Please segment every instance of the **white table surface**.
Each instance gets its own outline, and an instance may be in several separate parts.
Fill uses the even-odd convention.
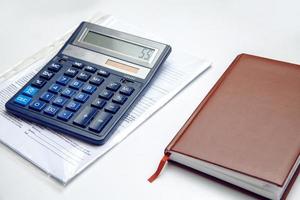
[[[213,68],[195,81],[171,102],[156,114],[118,146],[101,158],[67,186],[62,186],[30,163],[19,156],[4,145],[0,144],[0,199],[104,199],[239,199],[254,199],[252,197],[171,164],[167,166],[159,178],[152,184],[147,183],[147,179],[154,171],[163,153],[165,147],[229,64],[238,54],[244,52],[300,64],[300,6],[299,1],[270,1],[198,0],[191,1],[159,0],[146,1],[138,0],[117,1],[113,0],[100,1],[92,0],[79,1],[69,0],[36,1],[32,0],[0,0],[0,70],[3,71],[47,45],[83,20],[97,11],[104,11],[168,39],[173,47],[184,49],[198,56],[207,58],[213,61]],[[287,199],[300,199],[300,182],[299,177]]]

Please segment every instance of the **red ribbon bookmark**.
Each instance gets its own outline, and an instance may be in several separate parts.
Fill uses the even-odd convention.
[[[169,159],[170,153],[169,155],[168,153],[164,155],[159,164],[157,169],[153,175],[149,178],[148,179],[149,182],[151,183],[158,177],[166,163]]]

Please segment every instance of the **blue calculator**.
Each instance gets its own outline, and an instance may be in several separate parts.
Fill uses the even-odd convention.
[[[70,135],[90,143],[98,145],[104,144],[107,140],[114,132],[126,115],[138,100],[157,70],[163,63],[171,52],[171,46],[122,32],[83,21],[56,55],[18,92],[6,103],[6,110],[19,117],[42,125],[65,134]]]

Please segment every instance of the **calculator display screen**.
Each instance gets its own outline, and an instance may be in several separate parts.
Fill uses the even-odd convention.
[[[88,31],[84,38],[83,39],[84,42],[104,48],[110,50],[129,56],[134,58],[143,60],[149,62],[154,54],[155,50],[144,46],[132,43],[122,40],[104,35],[92,31]]]

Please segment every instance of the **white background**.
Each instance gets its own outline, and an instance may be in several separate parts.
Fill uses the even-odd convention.
[[[150,1],[134,0],[121,1],[111,0],[102,1],[90,0],[81,1],[69,0],[36,1],[30,0],[0,0],[0,70],[4,71],[19,61],[31,55],[61,36],[66,32],[96,12],[101,11],[112,14],[123,20],[162,37],[175,48],[183,49],[200,57],[205,57],[213,61],[213,67],[206,74],[195,81],[169,104],[161,110],[124,141],[105,156],[101,158],[67,186],[62,186],[8,148],[0,144],[0,199],[101,199],[231,199],[251,199],[255,198],[171,164],[167,166],[159,178],[152,184],[147,183],[147,179],[154,171],[162,155],[165,147],[188,117],[234,58],[241,53],[249,53],[300,64],[300,4],[296,1],[258,1],[211,0],[203,1],[199,0],[189,1],[154,0]],[[299,177],[289,195],[288,199],[300,199],[300,182]]]

